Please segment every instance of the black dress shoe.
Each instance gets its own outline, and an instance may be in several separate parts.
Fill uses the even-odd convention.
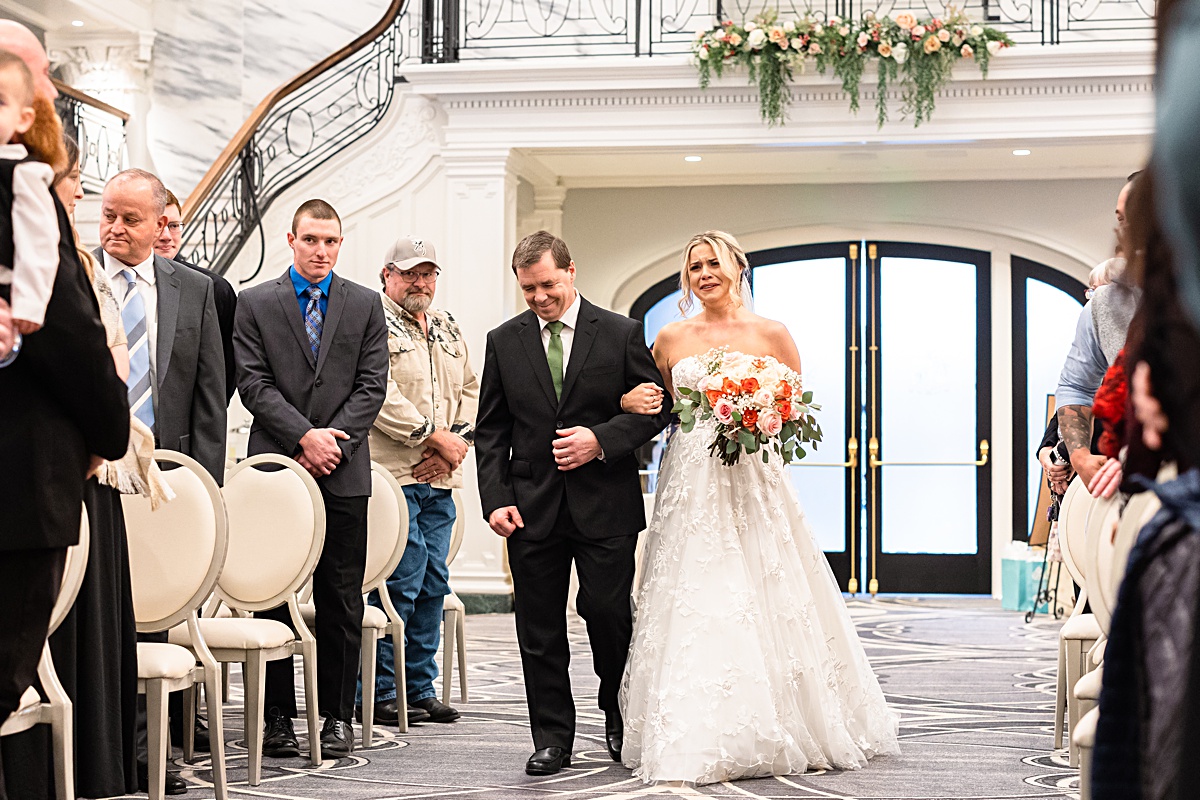
[[[379,725],[398,726],[398,707],[395,699],[387,701],[376,702],[373,714],[373,723]],[[357,706],[355,710],[355,720],[362,725],[363,722],[363,707]]]
[[[337,757],[347,756],[353,749],[354,734],[352,724],[347,720],[339,720],[328,714],[323,714],[324,720],[320,736],[322,755],[329,755]]]
[[[410,703],[410,707],[421,709],[427,713],[429,721],[437,723],[445,723],[452,722],[460,718],[461,714],[455,709],[442,703],[435,697],[432,697]]]
[[[605,711],[606,720],[605,729],[605,736],[607,749],[610,756],[616,763],[621,763],[622,759],[623,737],[624,725],[619,710]]]
[[[187,792],[187,784],[181,779],[177,773],[167,771],[165,776],[164,789],[166,795],[181,795]],[[139,763],[137,767],[139,791],[148,793],[149,789],[148,769],[146,765]]]
[[[537,750],[528,760],[526,766],[526,773],[530,775],[552,775],[558,773],[562,768],[571,766],[571,753],[560,747],[548,747]]]
[[[194,735],[194,751],[199,752],[209,752],[210,747],[209,740],[209,730],[206,719],[198,715],[195,720]],[[181,726],[176,724],[173,717],[171,723],[171,745],[182,748],[183,744],[183,736],[181,730]]]
[[[267,711],[263,744],[263,756],[275,758],[284,758],[297,757],[300,753],[297,739],[295,734],[292,720],[281,713],[278,708],[272,708]]]

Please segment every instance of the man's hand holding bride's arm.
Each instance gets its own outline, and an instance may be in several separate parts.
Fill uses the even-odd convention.
[[[492,530],[502,537],[507,538],[519,528],[524,528],[523,520],[516,506],[505,506],[492,511],[488,519],[488,523]]]
[[[621,397],[621,407],[623,412],[651,416],[656,415],[662,410],[663,390],[657,383],[647,382],[639,385]]]

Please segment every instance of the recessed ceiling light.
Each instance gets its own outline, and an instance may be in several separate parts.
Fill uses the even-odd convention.
[[[1016,149],[1011,152],[1015,156],[1027,156],[1031,154],[1031,151],[1028,149]]]
[[[77,27],[83,27],[85,23],[81,20],[73,20],[71,23],[72,26]]]
[[[690,156],[685,156],[684,159],[687,162],[699,162],[703,160],[701,156],[692,155]]]

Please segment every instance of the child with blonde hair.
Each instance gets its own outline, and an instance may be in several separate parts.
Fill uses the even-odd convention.
[[[14,327],[25,336],[41,328],[59,264],[59,223],[51,191],[54,175],[54,167],[35,159],[42,155],[36,147],[32,153],[21,138],[34,128],[37,115],[34,106],[33,76],[23,60],[8,51],[0,51],[0,296],[11,303]]]

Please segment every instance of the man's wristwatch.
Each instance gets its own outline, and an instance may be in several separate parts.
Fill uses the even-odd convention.
[[[0,360],[0,368],[6,367],[12,364],[18,356],[21,350],[23,342],[22,334],[18,331],[15,331],[12,349],[6,357]]]

